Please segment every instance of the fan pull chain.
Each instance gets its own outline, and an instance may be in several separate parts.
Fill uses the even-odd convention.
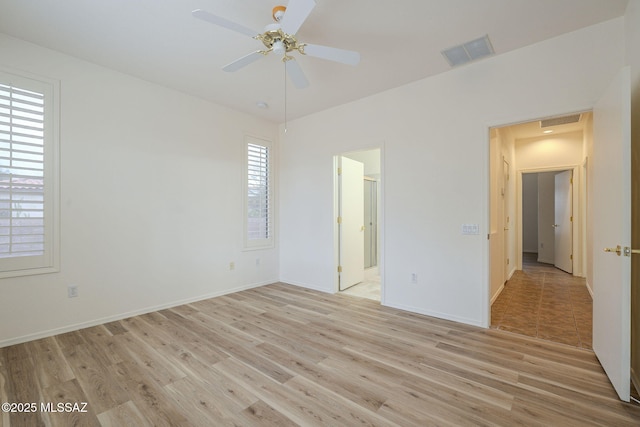
[[[283,60],[284,70],[284,132],[286,135],[287,131],[287,81],[286,64],[286,60]]]

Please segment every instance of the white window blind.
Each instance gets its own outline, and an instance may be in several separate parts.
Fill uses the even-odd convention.
[[[269,246],[273,244],[273,204],[271,162],[271,148],[268,142],[249,137],[247,142],[246,173],[246,203],[245,246],[249,248]]]
[[[0,272],[5,276],[9,273],[28,274],[33,273],[32,269],[54,268],[54,214],[52,198],[53,172],[52,156],[55,144],[49,141],[54,132],[52,128],[54,121],[49,118],[51,111],[47,111],[53,103],[48,98],[54,94],[49,85],[0,72]]]

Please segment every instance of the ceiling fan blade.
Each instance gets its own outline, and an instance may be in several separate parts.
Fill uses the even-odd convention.
[[[265,55],[261,51],[255,51],[238,59],[223,67],[223,70],[227,72],[234,72],[258,60]]]
[[[221,17],[212,14],[206,11],[200,9],[192,10],[192,15],[194,17],[208,22],[252,37],[256,36],[259,33],[240,24],[233,22]]]
[[[285,65],[286,71],[294,85],[299,89],[305,88],[309,86],[309,83],[302,69],[298,63],[293,59],[285,61]]]
[[[309,56],[316,57],[327,60],[329,60],[355,66],[360,62],[360,55],[358,52],[334,48],[320,45],[306,44],[304,46],[303,53]]]
[[[295,35],[316,5],[315,0],[290,0],[283,17],[280,22],[282,31],[286,33],[286,34]]]

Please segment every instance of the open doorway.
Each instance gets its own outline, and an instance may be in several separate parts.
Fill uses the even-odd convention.
[[[592,120],[590,111],[491,129],[490,155],[491,187],[490,235],[491,327],[585,348],[592,348],[592,296],[586,284],[586,152],[592,138]],[[510,172],[505,174],[505,164]]]
[[[574,234],[573,225],[573,169],[566,170],[522,173],[522,204],[521,214],[522,231],[521,235],[523,263],[525,258],[541,263],[551,265],[569,274],[573,274],[573,238]]]
[[[381,202],[382,174],[380,148],[356,152],[344,153],[335,157],[336,180],[335,191],[335,208],[337,219],[336,245],[337,259],[337,291],[381,302],[382,290],[380,268]]]

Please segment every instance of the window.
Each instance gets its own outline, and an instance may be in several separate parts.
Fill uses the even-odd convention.
[[[273,193],[271,159],[271,146],[270,142],[251,137],[246,137],[246,149],[245,224],[245,248],[261,248],[273,246]]]
[[[51,82],[37,80],[0,71],[0,278],[57,271],[57,170],[57,112],[54,108],[54,98],[57,94],[57,86]]]

